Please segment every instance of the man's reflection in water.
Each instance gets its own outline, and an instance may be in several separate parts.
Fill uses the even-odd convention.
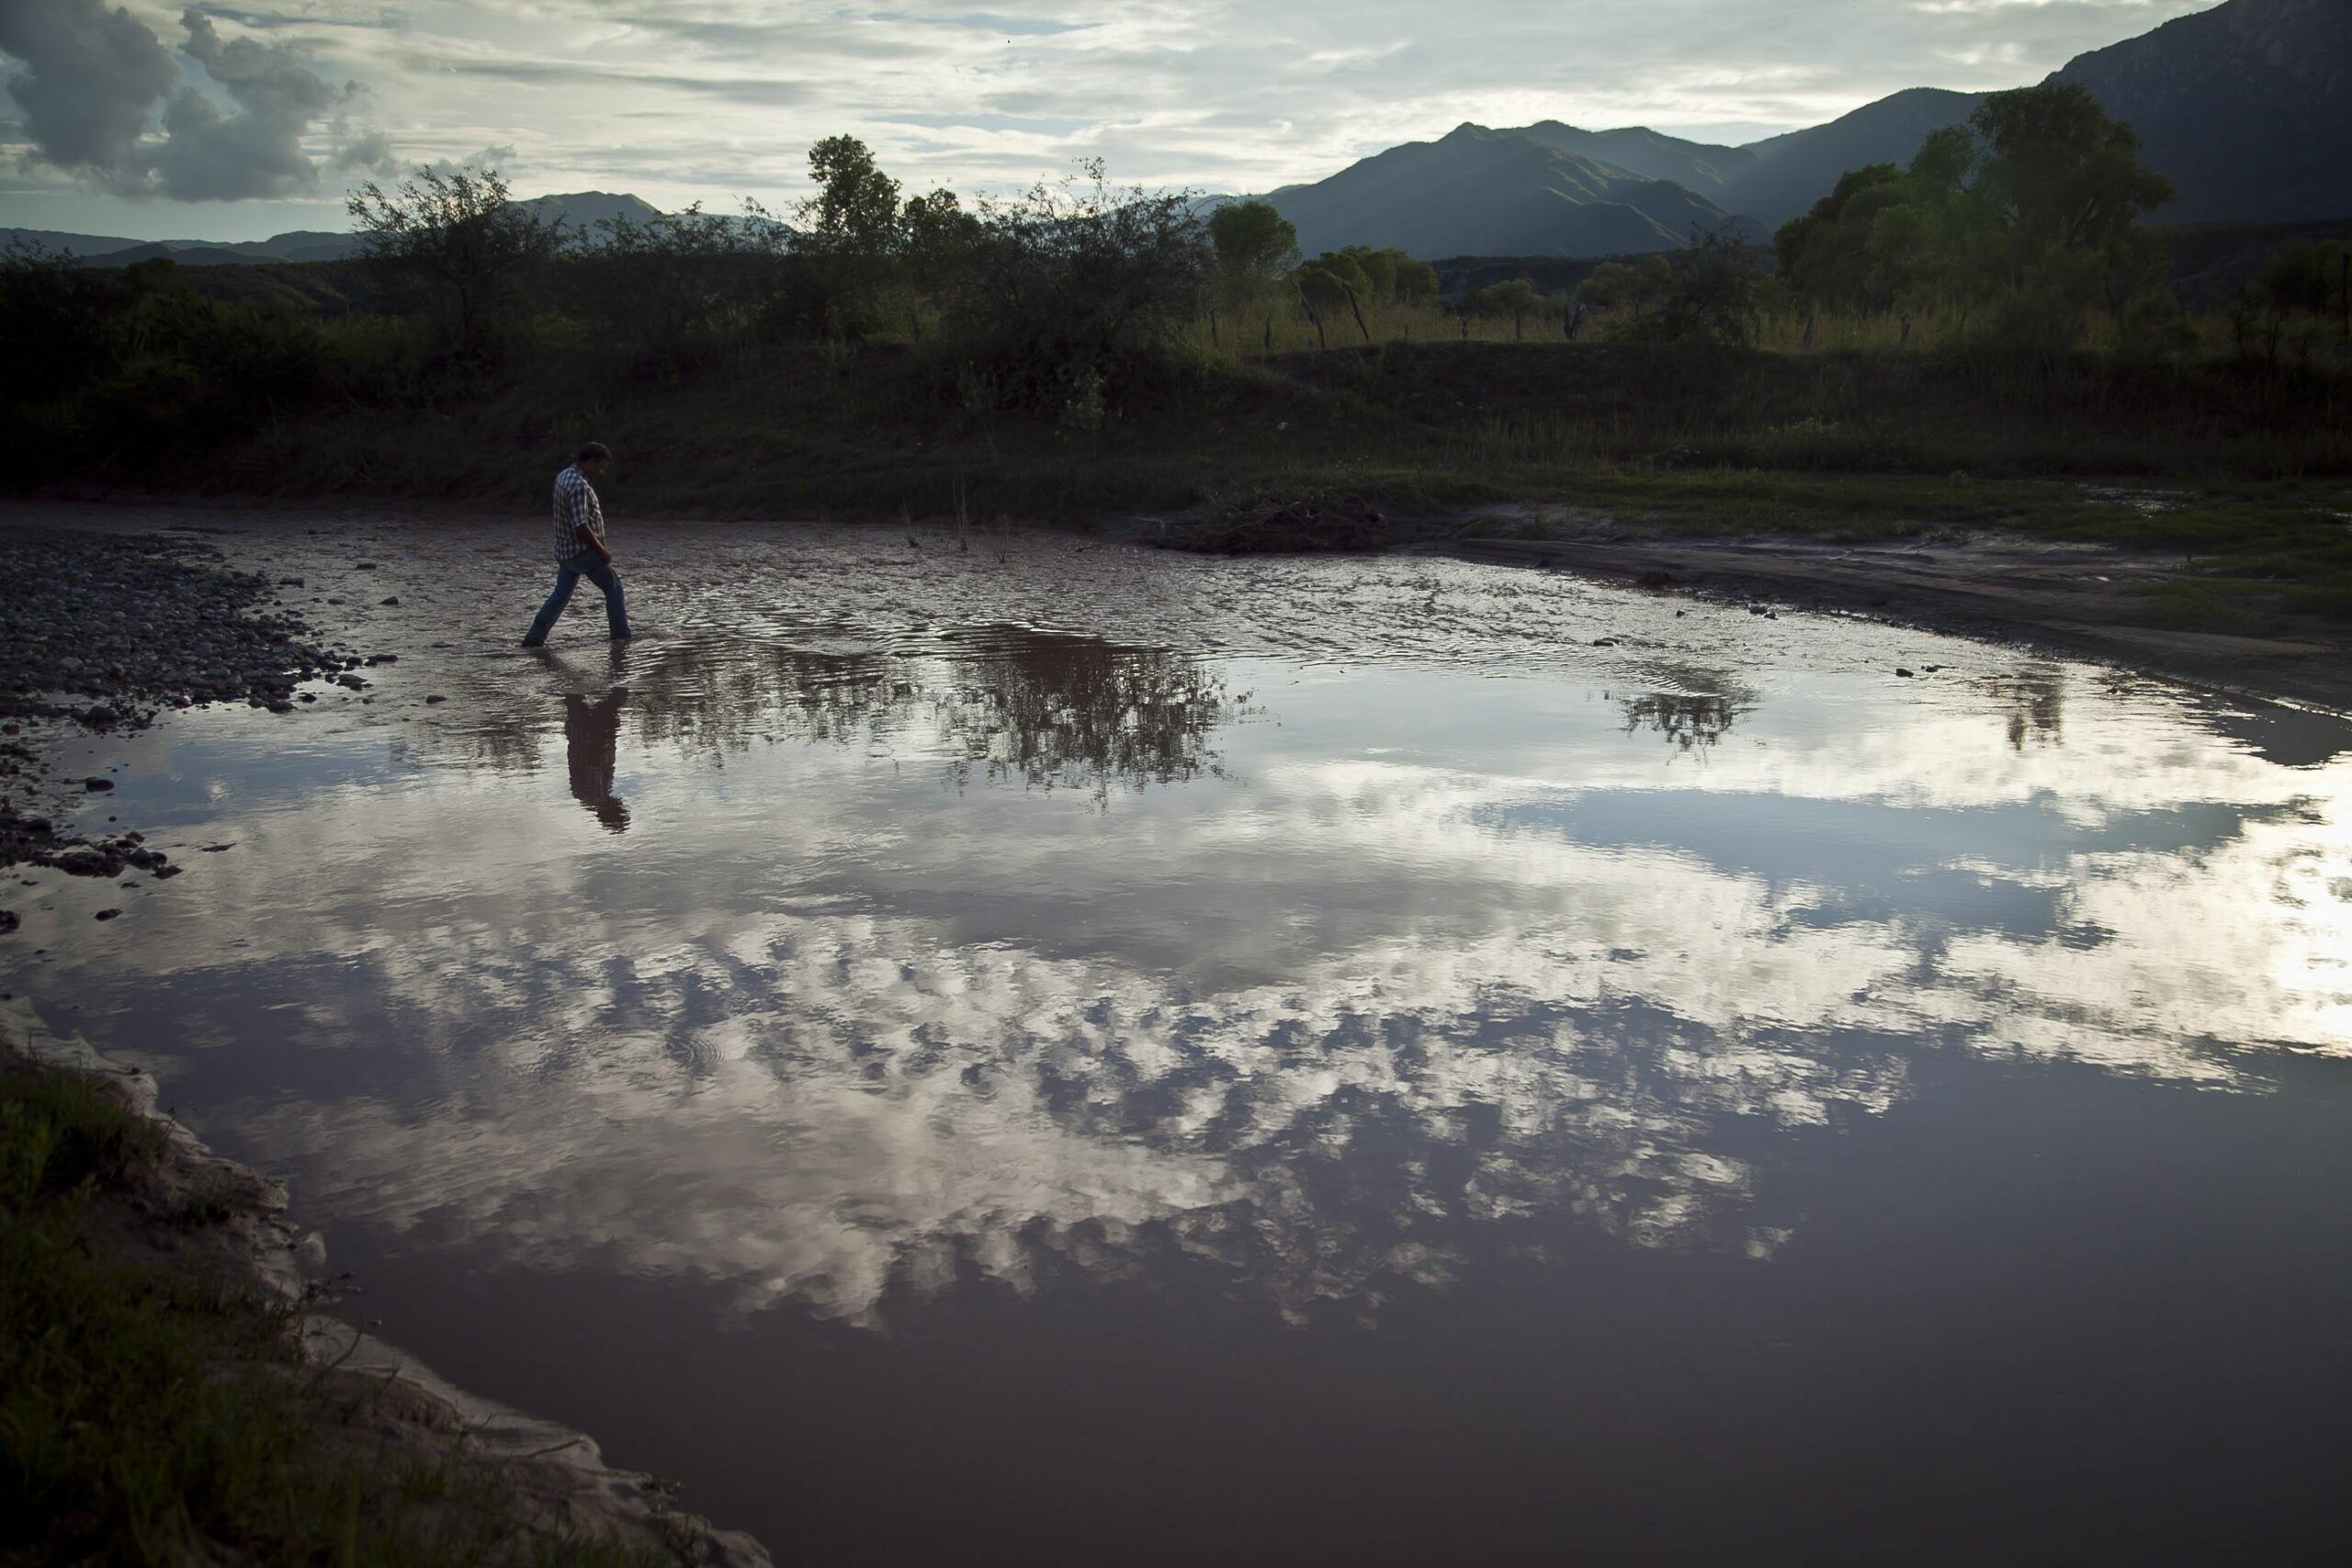
[[[614,795],[620,715],[628,693],[617,690],[598,700],[574,694],[566,696],[565,729],[571,789],[573,795],[615,834],[627,830],[630,819],[627,805]]]

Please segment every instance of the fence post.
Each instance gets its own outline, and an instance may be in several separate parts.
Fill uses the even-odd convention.
[[[1295,289],[1317,335],[1318,348],[1328,350],[1328,342],[1318,315],[1302,287],[1295,284]]]

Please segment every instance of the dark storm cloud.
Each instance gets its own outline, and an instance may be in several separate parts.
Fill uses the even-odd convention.
[[[115,184],[141,161],[141,140],[151,125],[155,105],[180,84],[182,73],[152,32],[122,8],[109,12],[95,0],[9,0],[0,6],[0,51],[23,62],[25,69],[8,83],[8,94],[23,112],[26,134],[46,161]]]
[[[288,44],[221,36],[212,17],[192,8],[182,15],[183,51],[218,90],[218,97],[192,81],[148,28],[121,7],[108,12],[97,0],[10,0],[0,11],[0,50],[24,64],[7,89],[22,111],[35,157],[114,193],[193,201],[293,197],[317,189],[322,163],[306,150],[305,139],[322,126],[337,144],[324,161],[338,169],[381,167],[390,157],[390,141],[379,131],[353,129],[349,116],[362,94],[357,83],[331,84]]]

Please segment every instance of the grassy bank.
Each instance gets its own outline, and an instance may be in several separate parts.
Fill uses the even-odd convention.
[[[0,1562],[162,1563],[227,1562],[357,1564],[652,1563],[668,1554],[571,1540],[533,1528],[491,1471],[471,1462],[454,1434],[437,1454],[384,1441],[370,1422],[369,1402],[385,1392],[305,1363],[297,1348],[295,1314],[202,1245],[220,1197],[171,1190],[156,1179],[167,1149],[159,1127],[134,1115],[102,1080],[40,1066],[0,1050]],[[190,1244],[164,1254],[140,1240],[160,1225]]]
[[[1374,490],[1401,505],[1574,496],[1584,487],[1705,470],[1949,479],[2132,477],[2194,483],[2352,479],[2352,377],[2237,360],[2134,366],[2087,355],[2051,358],[1861,350],[1799,355],[1733,348],[1475,343],[1411,344],[1276,356],[1233,366],[1182,359],[1116,389],[1099,410],[1001,410],[984,376],[925,345],[756,345],[657,359],[579,346],[537,355],[525,370],[445,381],[407,398],[287,402],[211,443],[149,424],[72,467],[76,481],[298,497],[462,500],[537,505],[550,465],[592,433],[621,452],[616,499],[642,509],[730,515],[943,516],[961,495],[974,513],[1068,522],[1115,508],[1173,509],[1250,485],[1318,483]]]

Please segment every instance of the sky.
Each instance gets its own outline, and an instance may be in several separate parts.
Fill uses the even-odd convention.
[[[519,195],[628,190],[668,210],[695,200],[729,210],[746,196],[783,208],[807,193],[806,148],[827,134],[856,134],[908,188],[1013,189],[1100,156],[1117,183],[1254,192],[1324,176],[1388,145],[1435,137],[1465,121],[1501,126],[1554,118],[1594,129],[1634,124],[1732,144],[1820,122],[1905,86],[1991,89],[2034,83],[2072,57],[2208,6],[2209,0],[880,0],[877,6],[718,0],[271,0],[185,6],[143,0],[0,0],[0,225],[153,238],[256,239],[294,228],[344,228],[343,196],[354,184],[415,165],[495,164]]]

